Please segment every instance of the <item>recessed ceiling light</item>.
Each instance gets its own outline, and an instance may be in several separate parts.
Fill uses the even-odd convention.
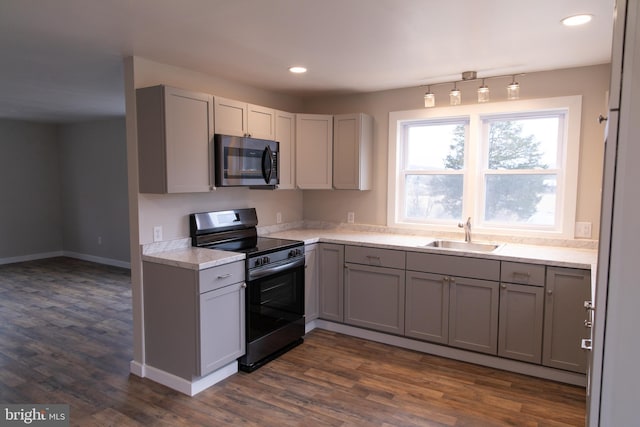
[[[591,21],[593,17],[592,15],[588,14],[579,14],[581,15],[576,15],[567,17],[563,19],[561,21],[563,25],[568,26],[576,26],[583,25]]]
[[[307,72],[307,70],[305,67],[299,66],[293,66],[289,68],[289,71],[292,73],[299,74]]]

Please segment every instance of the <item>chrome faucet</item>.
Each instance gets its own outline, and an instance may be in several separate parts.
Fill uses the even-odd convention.
[[[472,240],[471,235],[471,217],[468,217],[466,223],[459,223],[458,226],[460,228],[464,228],[465,236],[465,242],[470,243],[471,243]]]

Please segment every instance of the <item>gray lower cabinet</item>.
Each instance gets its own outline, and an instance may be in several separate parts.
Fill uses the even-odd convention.
[[[305,321],[308,322],[319,317],[319,294],[318,273],[317,262],[318,244],[305,245]]]
[[[232,362],[245,353],[245,302],[244,261],[235,262],[200,271],[144,261],[143,265],[144,291],[145,349],[145,364],[188,380],[206,375]]]
[[[404,334],[405,274],[404,270],[355,264],[345,264],[345,323],[394,334]]]
[[[586,351],[581,348],[581,339],[589,337],[590,333],[584,323],[586,316],[584,301],[591,300],[590,293],[591,279],[589,270],[554,267],[547,267],[544,325],[543,352],[542,363],[546,366],[582,373],[586,373],[587,361]]]
[[[499,356],[532,363],[541,363],[543,320],[544,298],[544,288],[540,287],[508,283],[501,283],[500,288],[499,328],[498,351]]]
[[[320,283],[319,290],[319,317],[330,321],[343,322],[344,318],[344,245],[322,243],[318,245],[319,279]]]
[[[231,285],[207,292],[200,295],[200,375],[205,375],[212,372],[245,354],[245,302],[244,298],[245,290],[245,283],[236,283]]]
[[[499,282],[455,277],[450,277],[449,345],[461,348],[489,354],[497,354],[499,290]]]
[[[344,302],[345,310],[344,323],[384,332],[404,335],[405,288],[405,264],[406,256],[404,251],[358,246],[345,246],[345,298]]]
[[[406,271],[405,336],[442,344],[448,344],[449,304],[449,277],[441,275],[421,272]]]
[[[545,265],[517,262],[501,261],[500,305],[498,351],[499,356],[532,363],[541,364],[544,304]]]

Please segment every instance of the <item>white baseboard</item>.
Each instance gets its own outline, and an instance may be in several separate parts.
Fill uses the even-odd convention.
[[[359,328],[343,324],[336,323],[320,319],[307,323],[308,332],[314,328],[323,329],[373,341],[413,350],[420,352],[494,368],[527,375],[551,380],[578,386],[586,386],[586,375],[560,370],[539,365],[531,364],[503,358],[430,343]]]
[[[7,264],[22,262],[30,261],[49,258],[64,256],[64,251],[55,251],[53,252],[48,252],[44,253],[34,254],[19,256],[14,257],[0,258],[0,265]]]
[[[130,269],[130,262],[128,262],[102,257],[74,252],[70,251],[63,251],[63,256],[97,263],[119,267],[127,269]]]
[[[148,365],[143,365],[133,360],[130,364],[130,370],[133,374],[151,379],[153,381],[189,396],[193,396],[234,374],[238,372],[238,362],[234,361],[210,374],[193,381],[190,381],[153,367]]]
[[[0,265],[44,259],[64,256],[77,259],[108,265],[129,269],[130,269],[130,262],[127,262],[108,258],[68,251],[53,251],[55,252],[50,252],[3,258],[0,258]]]
[[[130,363],[130,373],[143,378],[145,377],[145,365],[141,364],[141,363],[134,360],[133,359]]]

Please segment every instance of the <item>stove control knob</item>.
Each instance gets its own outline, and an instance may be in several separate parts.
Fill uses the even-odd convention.
[[[262,265],[262,260],[261,258],[257,258],[255,261],[255,266],[258,267]]]
[[[303,254],[303,250],[299,248],[297,249],[296,250],[296,255],[298,256],[302,256]]]
[[[296,251],[294,250],[290,250],[288,254],[288,258],[292,258],[296,256]]]
[[[269,263],[270,262],[270,258],[268,256],[264,256],[262,259],[262,264],[265,265]]]

